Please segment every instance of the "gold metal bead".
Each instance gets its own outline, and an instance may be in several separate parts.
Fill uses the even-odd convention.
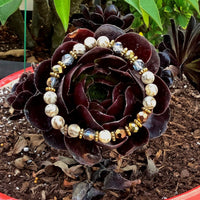
[[[63,135],[67,136],[68,130],[68,125],[67,124],[63,126],[60,130],[60,131]]]
[[[152,112],[152,111],[144,107],[142,107],[142,110],[146,112],[147,114],[151,114]]]
[[[116,141],[115,132],[113,131],[111,132],[112,140],[112,141]]]
[[[126,133],[129,135],[127,136],[131,136],[131,132],[128,126],[125,126]]]
[[[129,130],[134,133],[138,132],[139,130],[139,128],[136,123],[130,122],[129,125]]]
[[[60,78],[59,74],[58,74],[54,72],[50,72],[50,74],[51,76],[56,78]]]
[[[65,69],[66,67],[64,63],[60,61],[58,61],[58,65],[59,65],[63,68]]]
[[[97,130],[95,133],[95,141],[98,142],[99,138],[99,132]]]
[[[142,124],[140,123],[141,122],[136,119],[134,121],[134,122],[137,126],[141,128],[142,126]]]
[[[143,69],[138,73],[141,75],[149,70],[147,69],[149,68],[145,68]]]
[[[118,129],[115,131],[115,135],[117,139],[122,139],[126,137],[126,131],[123,129]]]
[[[45,89],[46,91],[50,91],[55,92],[56,90],[55,89],[50,87],[46,87]]]
[[[122,56],[124,56],[128,50],[128,48],[124,48],[122,52],[121,53]]]
[[[73,51],[70,51],[70,54],[75,58],[73,59],[77,59],[78,58],[77,54]]]
[[[113,46],[115,42],[114,40],[110,40],[112,41],[110,42],[109,47],[113,47]]]
[[[83,135],[84,129],[81,129],[79,133],[79,139],[82,139]]]

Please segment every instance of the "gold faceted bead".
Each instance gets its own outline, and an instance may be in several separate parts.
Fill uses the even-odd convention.
[[[139,128],[135,123],[131,122],[129,124],[129,128],[131,132],[135,133],[139,131]]]
[[[54,65],[52,68],[53,72],[59,74],[63,73],[63,69],[61,65]]]
[[[148,118],[148,114],[146,112],[142,111],[138,113],[137,116],[137,120],[142,123],[144,123]]]
[[[134,121],[134,122],[137,126],[141,128],[142,126],[142,124],[140,123],[141,122],[136,119]]]
[[[128,126],[125,126],[126,133],[129,135],[127,136],[131,136],[131,132]]]
[[[118,129],[115,131],[115,135],[117,139],[122,139],[126,137],[126,131],[123,129]]]

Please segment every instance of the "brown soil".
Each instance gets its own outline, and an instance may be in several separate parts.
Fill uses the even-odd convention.
[[[73,187],[75,183],[87,181],[92,184],[94,188],[101,190],[105,194],[99,199],[108,200],[129,200],[159,200],[168,198],[192,189],[200,184],[200,159],[199,155],[200,151],[200,94],[190,86],[186,80],[181,81],[179,80],[174,83],[173,89],[171,87],[172,98],[170,106],[171,110],[171,118],[167,131],[162,136],[151,141],[144,148],[139,150],[127,157],[121,157],[114,151],[103,151],[104,159],[104,164],[109,161],[118,173],[130,180],[140,179],[142,182],[134,187],[128,188],[122,191],[112,190],[104,190],[103,185],[103,179],[99,179],[95,182],[92,182],[92,176],[103,164],[90,168],[79,165],[70,160],[69,169],[66,173],[63,173],[64,168],[60,165],[56,168],[54,163],[64,158],[60,156],[70,157],[67,152],[53,149],[46,145],[40,132],[31,127],[25,118],[15,121],[9,120],[11,111],[5,102],[5,97],[9,92],[9,88],[0,89],[0,181],[0,192],[4,193],[13,197],[24,200],[28,199],[32,200],[38,199],[67,200],[72,199]]]

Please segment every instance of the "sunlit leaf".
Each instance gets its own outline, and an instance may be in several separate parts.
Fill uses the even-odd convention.
[[[157,6],[154,0],[140,0],[140,6],[153,20],[157,23],[161,30],[163,30],[159,13]]]
[[[188,0],[191,4],[196,10],[199,14],[199,7],[198,0]]]
[[[148,29],[149,25],[149,15],[142,9],[141,8],[142,14],[142,15],[144,22]]]
[[[67,31],[69,21],[70,7],[70,0],[54,0],[55,7],[58,15],[63,25],[65,31]]]
[[[141,14],[142,14],[141,10],[140,9],[139,0],[125,0],[126,2],[132,6]]]
[[[23,0],[0,0],[0,20],[2,24],[3,25],[4,25],[10,15],[11,15],[17,10],[20,5],[22,1]]]

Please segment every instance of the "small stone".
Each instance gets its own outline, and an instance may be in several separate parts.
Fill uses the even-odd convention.
[[[23,150],[24,152],[28,152],[29,151],[29,147],[24,147]]]
[[[62,62],[62,64],[63,62],[65,66],[71,66],[72,65],[74,61],[74,57],[70,54],[67,54],[63,55],[61,60]]]
[[[189,171],[187,169],[183,169],[181,172],[181,178],[186,178],[190,176]]]
[[[71,124],[70,126],[69,124],[68,131],[68,135],[71,137],[75,138],[79,136],[79,134],[80,130],[81,130],[79,125],[75,124]]]

